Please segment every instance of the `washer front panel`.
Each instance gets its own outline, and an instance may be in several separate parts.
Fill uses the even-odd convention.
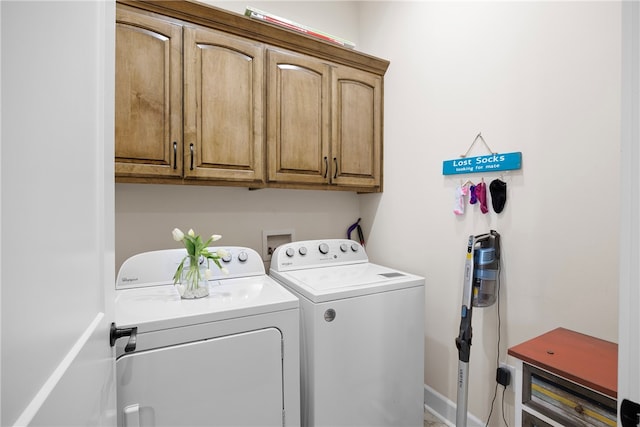
[[[303,328],[301,346],[303,425],[319,427],[325,426],[360,426],[383,427],[395,426],[422,427],[424,387],[424,286],[410,288],[318,303],[301,298],[301,311]]]

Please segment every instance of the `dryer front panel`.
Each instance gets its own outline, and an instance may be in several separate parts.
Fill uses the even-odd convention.
[[[118,426],[247,426],[283,426],[283,392],[282,335],[276,327],[264,329],[124,355],[118,359],[116,364],[117,380]]]

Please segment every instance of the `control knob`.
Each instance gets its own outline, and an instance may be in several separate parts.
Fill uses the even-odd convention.
[[[248,254],[244,251],[243,251],[238,254],[238,260],[243,263],[247,261],[248,259]]]
[[[290,247],[286,249],[286,252],[285,252],[288,257],[293,257],[295,253],[294,249]]]
[[[223,258],[222,256],[222,261],[226,263],[227,263],[231,262],[232,258],[231,252],[227,251],[225,256]]]
[[[301,247],[300,247],[298,251],[300,255],[304,256],[305,255],[307,254],[307,248],[303,246]]]
[[[321,243],[318,248],[321,254],[327,254],[329,251],[329,245],[326,243]]]
[[[346,243],[342,243],[340,246],[340,250],[344,253],[345,252],[347,252],[348,248],[347,244]]]
[[[358,252],[359,248],[358,244],[354,243],[351,246],[352,251],[354,252]]]

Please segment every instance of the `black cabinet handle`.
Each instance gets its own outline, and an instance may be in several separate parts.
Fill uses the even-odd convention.
[[[324,158],[325,166],[325,171],[324,176],[325,180],[327,178],[328,170],[328,160],[326,155]]]
[[[190,157],[191,155],[190,164],[190,170],[193,170],[194,168],[194,146],[192,142],[190,145]]]
[[[116,340],[122,337],[128,336],[129,338],[124,350],[126,352],[130,352],[135,350],[137,342],[137,327],[127,328],[117,328],[113,321],[110,328],[110,344],[112,348],[115,344]]]
[[[177,142],[174,141],[173,144],[173,150],[174,158],[173,165],[173,169],[177,169]]]
[[[334,174],[333,179],[335,179],[337,178],[338,168],[337,158],[335,157],[333,158],[334,164]]]

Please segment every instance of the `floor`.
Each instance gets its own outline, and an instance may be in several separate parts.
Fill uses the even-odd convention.
[[[424,427],[448,427],[448,425],[443,422],[435,415],[429,412],[425,411],[424,418]]]

